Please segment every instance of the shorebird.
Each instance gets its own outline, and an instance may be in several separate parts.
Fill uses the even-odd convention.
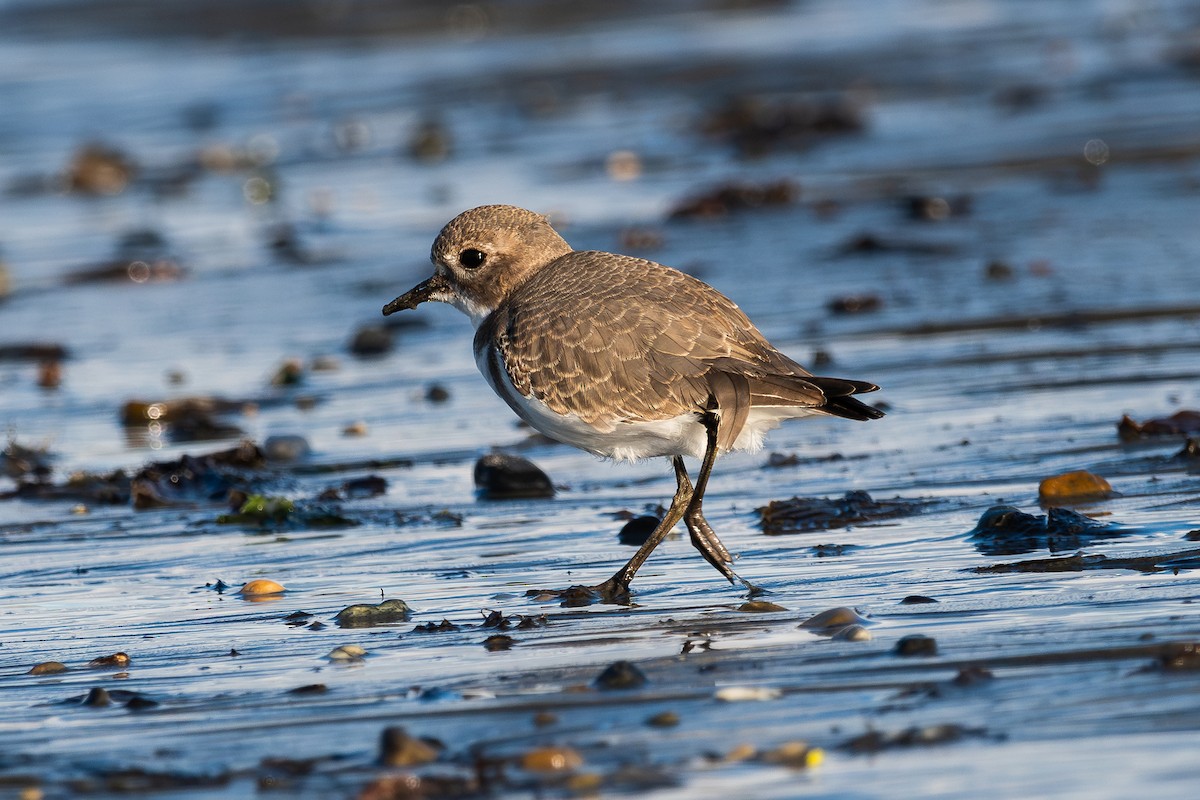
[[[731,583],[741,582],[754,595],[759,589],[733,572],[731,555],[703,516],[702,501],[717,455],[730,451],[759,449],[765,433],[784,420],[822,414],[857,420],[875,420],[884,414],[853,396],[879,389],[869,382],[815,376],[771,345],[738,306],[714,288],[678,270],[651,261],[606,252],[573,250],[542,215],[515,206],[487,205],[463,212],[444,227],[431,248],[434,275],[384,306],[384,316],[433,300],[454,305],[475,325],[474,349],[477,365],[490,386],[523,420],[545,435],[603,457],[631,460],[665,455],[673,463],[677,488],[669,508],[645,543],[614,576],[589,590],[605,598],[625,598],[640,566],[681,519],[697,551]],[[693,486],[682,457],[702,460]]]

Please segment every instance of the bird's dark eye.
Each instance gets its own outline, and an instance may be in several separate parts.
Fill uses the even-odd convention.
[[[478,249],[472,248],[466,248],[459,255],[459,263],[464,267],[468,269],[476,269],[480,267],[486,259],[486,253]]]

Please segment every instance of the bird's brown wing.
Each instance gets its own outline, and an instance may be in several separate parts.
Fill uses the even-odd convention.
[[[714,407],[720,412],[719,445],[724,451],[733,445],[754,405],[819,408],[828,401],[824,390],[801,366],[772,348],[738,307],[706,284],[663,265],[608,253],[576,252],[563,256],[530,278],[478,329],[476,348],[490,340],[503,356],[508,375],[518,392],[536,397],[557,413],[574,414],[601,429],[612,429],[618,422],[666,419]]]

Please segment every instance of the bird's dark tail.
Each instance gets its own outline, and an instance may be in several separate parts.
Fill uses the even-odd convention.
[[[825,403],[819,409],[828,414],[852,420],[863,421],[878,419],[884,416],[884,412],[857,399],[852,395],[877,391],[879,386],[866,382],[836,378],[818,377],[811,377],[805,379],[820,388],[827,398]]]

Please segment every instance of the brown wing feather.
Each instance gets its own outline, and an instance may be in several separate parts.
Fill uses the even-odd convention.
[[[694,278],[652,262],[607,253],[574,251],[556,260],[522,284],[477,332],[476,347],[491,338],[502,352],[509,377],[519,392],[536,397],[557,413],[574,414],[603,430],[623,421],[667,419],[690,412],[704,412],[714,400],[720,412],[719,444],[722,450],[731,448],[754,405],[824,408],[831,395],[849,401],[849,394],[867,389],[870,384],[814,378],[804,368],[774,349],[734,303]]]

